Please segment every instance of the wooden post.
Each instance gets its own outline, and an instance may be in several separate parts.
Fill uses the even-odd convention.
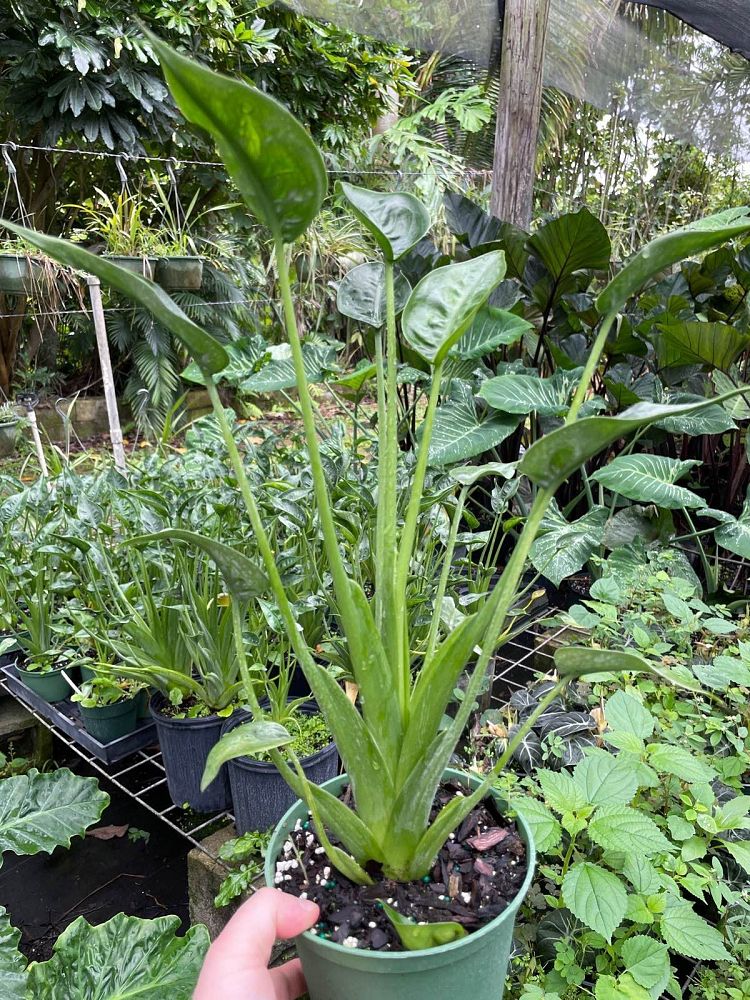
[[[87,279],[94,323],[110,432],[113,453],[116,468],[123,474],[127,472],[123,441],[114,383],[105,319],[102,303],[100,282],[97,276],[87,275]]]
[[[500,92],[497,113],[491,204],[491,211],[497,218],[528,230],[531,222],[541,101],[545,45],[549,21],[550,0],[505,0],[505,8],[500,75]]]

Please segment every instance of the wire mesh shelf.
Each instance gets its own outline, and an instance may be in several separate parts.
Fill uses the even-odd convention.
[[[20,703],[39,723],[47,728],[54,736],[103,777],[198,849],[219,863],[224,864],[204,841],[209,835],[234,823],[234,815],[229,811],[212,814],[198,814],[173,804],[169,796],[165,770],[158,744],[138,751],[116,763],[108,764],[100,760],[26,703]],[[2,691],[12,697],[16,697],[1,683]]]

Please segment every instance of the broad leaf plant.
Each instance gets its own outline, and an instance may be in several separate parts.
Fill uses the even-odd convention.
[[[748,209],[731,210],[655,240],[619,272],[597,300],[602,322],[563,425],[534,443],[519,461],[515,475],[527,477],[535,495],[522,531],[498,581],[479,610],[469,615],[442,641],[439,628],[431,628],[426,646],[418,649],[410,636],[406,591],[418,537],[429,451],[447,358],[506,273],[505,254],[496,250],[432,271],[416,285],[402,309],[401,338],[431,369],[431,386],[405,509],[398,492],[397,299],[403,291],[395,265],[431,228],[427,209],[412,195],[373,192],[343,183],[339,189],[349,208],[374,239],[381,254],[385,324],[376,337],[378,498],[374,595],[371,600],[345,571],[316,432],[315,412],[306,377],[288,264],[288,248],[311,226],[328,192],[324,159],[301,124],[274,98],[242,82],[215,73],[152,38],[174,98],[187,120],[209,133],[248,207],[271,235],[322,534],[339,618],[359,694],[356,705],[314,656],[299,630],[257,503],[214,382],[230,360],[225,348],[194,323],[160,287],[70,243],[6,223],[10,229],[62,263],[91,275],[150,310],[181,341],[201,370],[221,429],[263,565],[216,541],[188,531],[171,532],[175,542],[199,546],[217,563],[229,591],[243,678],[254,721],[233,731],[212,754],[204,779],[208,782],[225,759],[266,749],[291,786],[307,803],[330,861],[350,879],[365,885],[379,866],[385,877],[408,882],[426,875],[443,843],[484,796],[536,719],[573,679],[590,672],[650,669],[647,661],[635,653],[569,648],[557,654],[557,681],[473,794],[454,798],[430,823],[430,814],[441,779],[464,729],[492,657],[506,635],[507,623],[535,537],[560,485],[584,463],[615,442],[668,417],[692,413],[710,402],[681,405],[638,404],[616,416],[579,417],[609,333],[623,304],[657,272],[686,257],[750,231]],[[280,749],[292,740],[284,728],[263,718],[244,659],[241,619],[248,600],[270,593],[277,604],[288,638],[332,733],[353,789],[353,807],[305,779],[295,754]],[[447,727],[443,728],[448,702],[463,671],[469,671],[465,696]],[[326,831],[344,846],[332,846]]]

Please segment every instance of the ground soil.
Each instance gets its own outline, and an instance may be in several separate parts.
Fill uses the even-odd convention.
[[[526,876],[526,851],[514,824],[500,817],[491,801],[485,801],[475,809],[443,847],[429,875],[417,882],[397,883],[372,873],[376,883],[371,886],[356,885],[329,865],[310,823],[303,825],[290,836],[295,848],[286,845],[283,857],[277,863],[277,881],[284,890],[299,897],[303,893],[321,906],[321,918],[315,929],[319,935],[349,947],[383,951],[403,951],[400,940],[380,901],[384,901],[415,922],[453,922],[461,924],[468,932],[478,930],[505,910],[519,890]],[[455,781],[442,786],[435,801],[432,816],[458,794],[467,794],[466,788]],[[341,797],[345,802],[350,794],[348,788]]]
[[[50,957],[55,939],[80,914],[92,924],[99,924],[120,912],[144,918],[174,914],[180,917],[183,931],[189,927],[186,856],[190,848],[189,843],[73,755],[67,760],[62,744],[55,742],[55,761],[77,772],[98,777],[102,788],[112,799],[96,828],[128,826],[123,835],[101,840],[91,835],[75,839],[69,849],[59,847],[51,855],[41,854],[30,857],[18,857],[6,852],[0,875],[0,902],[8,911],[12,924],[22,931],[21,949],[29,959],[43,961]],[[127,833],[134,829],[149,833],[149,839],[130,840]]]

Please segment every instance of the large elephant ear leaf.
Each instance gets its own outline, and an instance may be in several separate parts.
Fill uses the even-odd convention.
[[[230,360],[226,351],[216,340],[190,319],[160,286],[73,243],[28,229],[0,219],[0,226],[9,229],[26,242],[38,248],[48,256],[66,266],[98,277],[104,285],[114,289],[144,307],[184,345],[205,375],[213,375],[226,368]]]
[[[387,315],[385,266],[382,262],[368,262],[357,266],[350,270],[340,282],[337,294],[337,308],[341,314],[379,329],[386,323]],[[394,277],[394,293],[396,314],[400,313],[408,300],[411,290],[411,286],[405,276],[399,272]]]
[[[18,855],[33,855],[41,852],[50,853],[58,846],[69,847],[73,837],[83,835],[88,827],[98,821],[109,802],[109,796],[99,789],[97,779],[78,776],[64,768],[50,773],[41,773],[32,768],[27,774],[6,778],[0,782],[0,852],[11,851]]]
[[[32,964],[29,968],[28,995],[38,1000],[118,1000],[127,997],[137,997],[141,1000],[190,1000],[210,941],[206,928],[200,924],[189,929],[184,936],[178,936],[180,921],[176,915],[147,920],[120,913],[104,923],[93,927],[80,916],[58,937],[52,958],[45,962]]]
[[[528,247],[542,260],[550,275],[553,285],[553,300],[556,301],[566,288],[568,279],[579,270],[603,270],[609,267],[611,252],[611,243],[605,227],[588,209],[583,208],[578,212],[563,215],[543,225],[528,241]]]
[[[724,402],[743,392],[743,388],[739,387],[712,399],[686,404],[671,404],[639,403],[615,416],[599,416],[584,418],[556,429],[535,442],[525,453],[518,466],[519,473],[526,476],[539,486],[555,489],[589,459],[617,440],[652,424],[676,417],[687,417],[700,412],[707,407]]]
[[[420,241],[429,232],[431,224],[428,209],[413,195],[406,193],[386,193],[373,191],[344,182],[338,182],[335,189],[346,198],[351,211],[372,235],[387,261],[391,263],[402,257]]]
[[[195,60],[187,58],[153,36],[148,35],[157,54],[175,102],[188,120],[209,132],[228,171],[251,210],[271,231],[274,237],[291,243],[306,230],[319,211],[327,191],[327,175],[322,155],[306,130],[282,104],[259,89],[211,70]]]
[[[234,599],[240,602],[248,601],[266,592],[269,584],[264,571],[255,563],[243,554],[232,548],[216,540],[188,530],[172,528],[146,535],[138,536],[128,540],[127,544],[137,545],[151,542],[168,541],[183,542],[206,553],[215,563],[221,574],[228,591]]]
[[[7,912],[4,907],[0,906],[0,980],[3,988],[2,992],[3,1000],[25,1000],[27,995],[26,990],[27,981],[26,960],[19,950],[19,946],[21,934],[10,922]]]
[[[621,310],[631,296],[635,294],[650,280],[666,268],[692,255],[701,253],[750,231],[750,208],[745,206],[722,211],[656,238],[631,258],[599,296],[596,305],[601,314],[615,313]]]
[[[473,322],[479,310],[505,275],[506,265],[504,251],[493,251],[462,263],[451,264],[431,272],[424,277],[415,288],[405,308],[402,319],[402,333],[408,344],[433,366],[440,363]]]

